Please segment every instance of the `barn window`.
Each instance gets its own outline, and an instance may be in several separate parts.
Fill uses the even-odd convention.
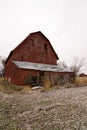
[[[23,56],[21,56],[21,60],[23,60]]]
[[[44,44],[44,49],[47,50],[47,44]]]
[[[30,40],[33,44],[34,39],[32,38]]]

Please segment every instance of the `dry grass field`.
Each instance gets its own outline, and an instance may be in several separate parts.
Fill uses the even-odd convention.
[[[76,86],[80,86],[78,87],[83,86],[87,86],[87,77],[77,77],[76,80]]]
[[[2,79],[0,82],[1,87],[0,88],[0,130],[87,130],[87,86],[83,87],[63,88],[57,89],[52,88],[47,91],[41,92],[41,90],[40,89],[36,90],[31,90],[26,87],[26,89],[22,90],[17,89],[15,86],[12,86],[12,88],[5,82],[3,83]]]

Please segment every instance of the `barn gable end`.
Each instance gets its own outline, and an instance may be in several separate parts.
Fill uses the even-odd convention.
[[[11,52],[6,62],[6,63],[11,60],[25,61],[32,62],[40,63],[51,64],[55,64],[53,65],[57,64],[57,60],[59,59],[51,44],[47,38],[40,32],[35,32],[37,33],[32,33],[22,42]]]

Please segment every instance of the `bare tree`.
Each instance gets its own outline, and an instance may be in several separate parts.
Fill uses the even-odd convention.
[[[62,68],[68,68],[68,67],[64,61],[59,61],[58,64],[59,67]]]
[[[71,64],[70,68],[74,73],[75,77],[76,79],[76,77],[80,71],[85,70],[85,68],[87,64],[86,59],[85,58],[79,59],[78,57],[74,57],[72,65]]]
[[[3,65],[2,72],[2,76],[4,76],[5,70],[5,66],[6,58],[2,58],[2,67]]]

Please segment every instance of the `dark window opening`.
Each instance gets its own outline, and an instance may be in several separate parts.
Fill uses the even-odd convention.
[[[44,77],[44,72],[42,71],[40,71],[40,77]]]
[[[30,40],[33,44],[34,40],[32,37]]]
[[[21,60],[23,60],[23,56],[21,56]]]
[[[47,44],[44,44],[44,49],[47,50]]]

